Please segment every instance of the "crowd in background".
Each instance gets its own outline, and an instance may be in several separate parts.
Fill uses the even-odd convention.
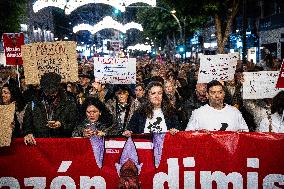
[[[252,72],[266,70],[280,70],[281,63],[268,61],[258,65],[250,62],[244,65],[239,60],[236,70],[234,79],[230,81],[213,81],[210,85],[206,83],[197,83],[199,68],[199,63],[187,63],[157,62],[147,57],[137,58],[136,74],[136,84],[126,85],[121,84],[115,85],[102,83],[94,76],[92,60],[78,60],[78,67],[79,81],[75,83],[60,83],[61,78],[58,74],[50,73],[43,75],[39,85],[26,85],[22,67],[16,74],[13,67],[1,67],[1,73],[10,73],[1,75],[1,105],[13,103],[17,104],[13,127],[13,137],[25,137],[25,144],[36,144],[35,138],[42,137],[90,137],[94,135],[101,136],[117,136],[121,135],[129,136],[133,133],[169,132],[174,135],[177,131],[191,130],[197,130],[196,125],[205,120],[210,124],[211,107],[216,110],[220,110],[230,107],[230,111],[234,111],[234,115],[242,117],[237,120],[246,125],[248,131],[273,132],[284,132],[283,112],[284,106],[284,92],[282,91],[271,99],[245,100],[242,97],[243,72]],[[201,127],[200,129],[211,130],[222,130],[245,131],[246,128],[232,129],[222,123],[222,129],[209,129]],[[207,109],[200,112],[195,110],[207,107]]]

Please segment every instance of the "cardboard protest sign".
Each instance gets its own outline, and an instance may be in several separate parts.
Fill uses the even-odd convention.
[[[237,60],[239,60],[239,56],[238,53],[231,53],[227,54],[207,55],[200,55],[200,65],[198,77],[198,83],[207,83],[213,80],[221,80],[225,81],[232,80],[234,77],[235,69],[236,71]]]
[[[58,73],[62,78],[61,82],[74,82],[78,81],[78,67],[76,55],[76,43],[69,41],[61,41],[57,42],[46,42],[34,43],[22,46],[22,52],[24,64],[23,64],[25,72],[26,84],[39,84],[40,78],[44,73],[53,72]]]
[[[12,129],[11,125],[14,119],[15,107],[15,105],[16,104],[12,103],[8,105],[0,105],[0,147],[6,146],[10,146],[12,135]]]
[[[273,98],[280,90],[275,87],[278,76],[278,72],[276,71],[262,71],[258,72],[244,72],[243,94],[243,99],[254,99]]]
[[[284,60],[283,60],[281,68],[279,74],[276,86],[276,88],[284,88]]]
[[[21,46],[24,45],[24,35],[21,31],[21,33],[4,33],[2,37],[3,38],[4,50],[5,55],[6,59],[6,65],[22,65],[23,63],[21,51]]]
[[[136,59],[134,58],[112,58],[96,57],[98,58],[94,58],[94,75],[99,81],[103,83],[116,84],[135,84],[136,82]]]

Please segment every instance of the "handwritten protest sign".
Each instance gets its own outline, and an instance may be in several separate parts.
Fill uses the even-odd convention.
[[[94,58],[94,75],[99,81],[103,83],[118,84],[135,84],[136,82],[136,59],[134,58],[128,58],[130,59],[124,58],[112,58],[96,57],[98,58]]]
[[[9,104],[11,105],[0,105],[0,147],[6,146],[10,146],[12,135],[12,129],[11,125],[13,121],[14,117],[15,108],[15,104],[13,103]]]
[[[76,55],[76,43],[69,41],[62,41],[58,42],[53,42],[35,43],[22,46],[22,54],[24,63],[23,64],[25,72],[26,84],[39,84],[40,78],[44,73],[53,72],[58,73],[62,78],[61,82],[74,82],[78,81],[78,67]]]
[[[6,60],[6,65],[22,65],[23,63],[21,51],[21,45],[24,45],[24,35],[21,31],[21,33],[4,33],[3,35],[3,39],[4,49]]]
[[[284,88],[284,61],[283,59],[282,65],[280,70],[279,75],[276,86],[276,88]]]
[[[280,90],[275,87],[278,76],[278,71],[261,71],[259,72],[244,72],[243,94],[243,99],[254,99],[273,98]]]
[[[200,55],[200,65],[198,77],[198,83],[207,83],[213,80],[224,80],[222,81],[233,80],[235,71],[236,67],[238,58],[239,60],[239,55],[236,53],[231,53],[227,54],[207,55]]]

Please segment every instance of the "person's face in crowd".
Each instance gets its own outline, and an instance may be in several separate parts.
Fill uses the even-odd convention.
[[[233,86],[237,83],[235,83],[235,79],[230,80],[226,81],[227,85],[229,86]]]
[[[92,86],[96,91],[101,92],[103,89],[104,88],[102,82],[101,84],[98,80],[94,80],[96,81],[92,82]]]
[[[69,84],[67,84],[66,91],[68,92],[72,92],[72,86],[69,82]]]
[[[137,98],[139,98],[143,97],[143,96],[145,92],[145,91],[141,86],[137,86],[135,89],[135,94]]]
[[[11,100],[11,93],[9,89],[7,88],[9,87],[3,87],[2,92],[2,98],[3,104],[7,105],[8,104],[12,102],[10,102]]]
[[[86,110],[86,115],[88,120],[93,123],[94,122],[96,122],[99,118],[100,114],[101,114],[99,110],[96,106],[92,105],[89,105]]]
[[[208,91],[207,96],[209,101],[209,105],[217,109],[222,109],[223,105],[224,97],[225,97],[225,93],[222,86],[218,85],[217,86],[213,86],[210,88],[209,89],[209,93]]]
[[[155,108],[160,108],[162,103],[163,89],[162,87],[158,86],[153,86],[149,91],[149,99],[151,103],[152,103]]]
[[[127,102],[128,97],[129,95],[128,91],[122,90],[120,90],[116,92],[117,100],[118,98],[118,103],[122,104],[126,104]]]
[[[26,83],[24,78],[20,79],[20,85],[22,89],[26,89],[27,87]]]
[[[166,82],[164,87],[165,89],[165,93],[168,94],[173,95],[175,92],[174,84],[171,82]]]
[[[162,66],[159,71],[159,74],[158,75],[163,78],[167,77],[166,76],[166,69]]]
[[[187,79],[187,75],[185,70],[180,70],[179,74],[178,75],[179,78],[182,78]]]
[[[89,85],[90,79],[86,77],[82,77],[80,81],[80,83],[82,86],[87,87]]]
[[[200,83],[196,85],[196,93],[198,100],[202,101],[200,102],[205,102],[207,99],[206,92],[207,94],[206,84],[202,84]]]
[[[56,98],[58,94],[58,91],[56,90],[52,91],[54,90],[50,91],[45,91],[44,93],[46,97],[46,100],[49,102],[54,102],[54,101]]]

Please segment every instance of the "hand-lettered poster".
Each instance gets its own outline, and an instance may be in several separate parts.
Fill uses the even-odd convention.
[[[12,125],[14,117],[15,108],[15,104],[13,103],[9,104],[11,105],[0,105],[0,147],[6,146],[10,146],[12,135]]]
[[[284,61],[283,59],[282,64],[279,74],[276,86],[276,88],[284,88]]]
[[[53,72],[58,73],[62,78],[61,82],[74,82],[78,81],[78,65],[76,56],[76,43],[71,41],[60,41],[58,42],[46,42],[34,43],[22,46],[23,64],[25,72],[25,79],[27,84],[39,84],[40,78],[44,73]]]
[[[135,84],[136,82],[136,59],[134,58],[111,58],[97,57],[95,58],[94,59],[94,75],[99,81],[103,83],[116,84]]]
[[[200,55],[200,65],[198,77],[198,83],[207,83],[213,80],[221,80],[225,81],[232,80],[234,77],[235,69],[236,71],[237,60],[239,60],[239,56],[238,53],[231,53],[227,54],[207,55]]]
[[[4,33],[2,37],[3,39],[3,43],[4,51],[6,59],[6,65],[22,65],[23,63],[21,51],[21,46],[24,45],[24,35],[21,31],[21,33]]]
[[[280,90],[275,87],[279,73],[278,71],[261,71],[259,72],[244,72],[243,94],[243,99],[254,99],[273,98]]]

